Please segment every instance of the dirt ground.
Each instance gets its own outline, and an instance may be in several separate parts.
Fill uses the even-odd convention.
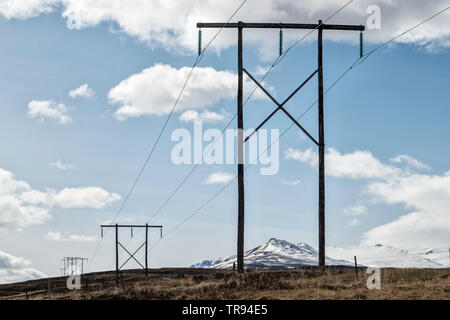
[[[19,283],[0,285],[0,299],[41,300],[49,299],[48,287],[50,279],[50,299],[100,299],[104,300],[117,299],[247,299],[253,300],[268,299],[288,299],[292,300],[305,299],[429,299],[450,300],[450,269],[381,269],[381,290],[369,290],[366,285],[368,275],[365,269],[359,269],[359,280],[356,279],[355,270],[349,269],[330,269],[323,272],[316,269],[285,270],[275,271],[250,270],[242,274],[234,274],[230,271],[203,269],[151,269],[147,278],[143,272],[138,270],[128,270],[123,272],[117,286],[114,272],[91,273],[82,276],[82,289],[69,291],[66,285],[66,278],[62,277],[36,280]]]

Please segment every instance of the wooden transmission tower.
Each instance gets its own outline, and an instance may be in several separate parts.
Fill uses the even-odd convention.
[[[148,223],[144,225],[121,225],[117,224],[111,225],[101,225],[101,234],[103,238],[103,228],[115,228],[115,253],[116,275],[116,284],[120,283],[119,282],[119,271],[132,259],[142,267],[145,271],[145,275],[148,276],[148,234],[149,228],[159,228],[161,237],[162,237],[162,226],[150,225]],[[131,232],[131,237],[133,237],[133,228],[145,228],[145,241],[131,254],[123,244],[119,242],[119,228],[129,228]],[[119,266],[119,246],[129,255],[128,259]],[[144,262],[145,266],[138,261],[135,256],[143,247],[145,253]]]
[[[319,230],[318,234],[319,254],[319,267],[325,267],[325,151],[324,128],[324,100],[323,77],[323,52],[322,48],[323,30],[360,31],[364,31],[365,27],[361,25],[346,25],[324,24],[319,20],[317,24],[277,23],[245,23],[241,21],[236,23],[197,23],[197,28],[233,28],[238,30],[238,80],[237,103],[238,150],[238,219],[237,252],[237,265],[239,273],[244,271],[244,190],[244,144],[253,133],[244,140],[243,103],[243,73],[245,72],[272,101],[276,104],[277,108],[256,128],[255,132],[271,118],[276,112],[280,110],[288,116],[318,147],[319,151],[318,155],[319,159],[319,197],[318,210]],[[317,69],[281,104],[274,98],[263,87],[243,66],[243,30],[248,28],[257,29],[295,29],[318,30],[318,56]],[[288,113],[283,105],[302,88],[317,72],[318,76],[318,141],[299,124],[297,120]]]

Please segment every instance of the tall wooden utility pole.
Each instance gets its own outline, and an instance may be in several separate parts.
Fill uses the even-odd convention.
[[[238,272],[243,272],[244,268],[243,258],[244,252],[244,207],[244,154],[243,150],[244,146],[243,137],[244,132],[243,121],[243,51],[242,53],[243,45],[242,32],[243,34],[242,22],[238,22],[238,83],[237,106],[238,136],[238,228],[237,251],[237,262]]]
[[[237,23],[197,23],[197,28],[236,28],[238,31],[238,89],[237,102],[238,148],[238,226],[237,249],[237,264],[239,272],[243,272],[244,268],[244,199],[244,163],[243,150],[245,141],[267,122],[277,111],[281,110],[319,147],[319,202],[318,206],[319,234],[319,267],[325,267],[325,156],[324,123],[323,59],[322,42],[323,30],[364,31],[365,26],[324,24],[319,20],[318,24],[276,23],[245,23],[241,21]],[[243,28],[281,29],[318,29],[318,65],[317,70],[312,73],[310,77],[306,80],[281,104],[266,91],[243,66]],[[295,94],[309,81],[316,72],[318,75],[318,104],[319,114],[318,118],[319,126],[319,141],[316,141],[287,111],[283,106]],[[278,107],[259,125],[255,131],[244,140],[243,135],[243,75],[244,71],[259,87]]]
[[[319,230],[318,234],[319,252],[319,266],[324,267],[325,265],[325,153],[324,130],[324,110],[323,87],[323,60],[322,41],[323,27],[322,20],[319,20],[318,35],[318,117],[319,151],[319,195],[318,212]]]

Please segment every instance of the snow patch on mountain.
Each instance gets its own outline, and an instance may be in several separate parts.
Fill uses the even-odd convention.
[[[358,265],[370,267],[375,267],[386,268],[390,267],[395,268],[440,268],[444,267],[441,263],[434,261],[434,260],[410,251],[401,249],[386,245],[378,244],[374,246],[349,248],[329,247],[325,249],[328,255],[338,259],[351,260],[356,256],[357,257]]]
[[[436,249],[432,248],[430,249],[425,249],[421,250],[413,251],[412,252],[426,259],[428,259],[440,264],[445,268],[450,268],[450,249],[446,248]]]
[[[279,268],[295,268],[311,266],[318,266],[318,253],[316,249],[305,243],[294,244],[287,241],[272,238],[266,243],[251,250],[247,251],[244,255],[244,264],[246,268],[276,269]],[[203,261],[203,262],[192,265],[193,268],[204,268],[231,269],[236,261],[236,256],[234,255],[229,257]],[[351,262],[326,257],[326,264],[336,266],[352,266]]]
[[[382,244],[368,247],[340,248],[335,246],[326,248],[326,265],[331,266],[354,266],[354,256],[357,256],[358,266],[389,268],[440,268],[449,267],[449,261],[448,250],[440,249],[428,249],[413,251],[405,250]],[[282,240],[272,238],[266,243],[244,253],[244,263],[246,268],[275,269],[285,269],[318,266],[318,252],[314,247],[302,242],[295,244]],[[236,254],[228,257],[202,261],[191,266],[193,268],[202,268],[231,269],[236,261]]]

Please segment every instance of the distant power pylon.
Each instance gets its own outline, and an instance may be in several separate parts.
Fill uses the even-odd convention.
[[[115,228],[115,253],[116,275],[116,284],[120,283],[119,282],[119,272],[126,264],[130,259],[134,259],[145,271],[146,276],[148,276],[148,228],[160,228],[160,235],[162,238],[162,226],[150,225],[147,224],[143,225],[123,225],[115,224],[113,225],[101,225],[101,235],[103,238],[103,228]],[[131,237],[133,237],[133,228],[145,228],[145,240],[132,254],[119,242],[118,232],[120,228],[130,228],[131,233]],[[137,260],[135,256],[138,251],[145,246],[145,267]],[[128,259],[119,266],[119,246],[129,255]]]
[[[82,275],[84,272],[84,264],[85,260],[87,263],[88,259],[89,258],[77,257],[63,257],[65,258],[61,259],[62,264],[62,268],[60,268],[60,270],[63,276],[78,275]]]
[[[257,128],[255,132],[271,118],[276,112],[280,110],[288,116],[319,148],[318,158],[319,168],[319,197],[318,210],[319,230],[318,234],[319,254],[319,267],[325,267],[325,151],[324,128],[324,101],[323,78],[323,61],[322,40],[323,30],[360,31],[364,31],[365,27],[361,25],[345,25],[323,24],[321,20],[317,24],[277,23],[245,23],[241,21],[237,23],[197,23],[197,28],[235,28],[238,32],[238,80],[237,103],[238,150],[238,225],[237,248],[237,265],[239,273],[244,271],[244,156],[244,144],[251,135],[244,140],[243,103],[243,73],[245,72],[271,100],[275,103],[277,107]],[[267,92],[243,66],[243,29],[247,28],[270,29],[280,29],[280,38],[282,35],[281,29],[301,29],[318,30],[318,63],[317,70],[312,73],[283,103],[280,103]],[[301,126],[294,117],[289,114],[284,107],[285,103],[303,87],[317,72],[318,76],[318,141]],[[282,43],[280,40],[280,55],[282,51]]]

